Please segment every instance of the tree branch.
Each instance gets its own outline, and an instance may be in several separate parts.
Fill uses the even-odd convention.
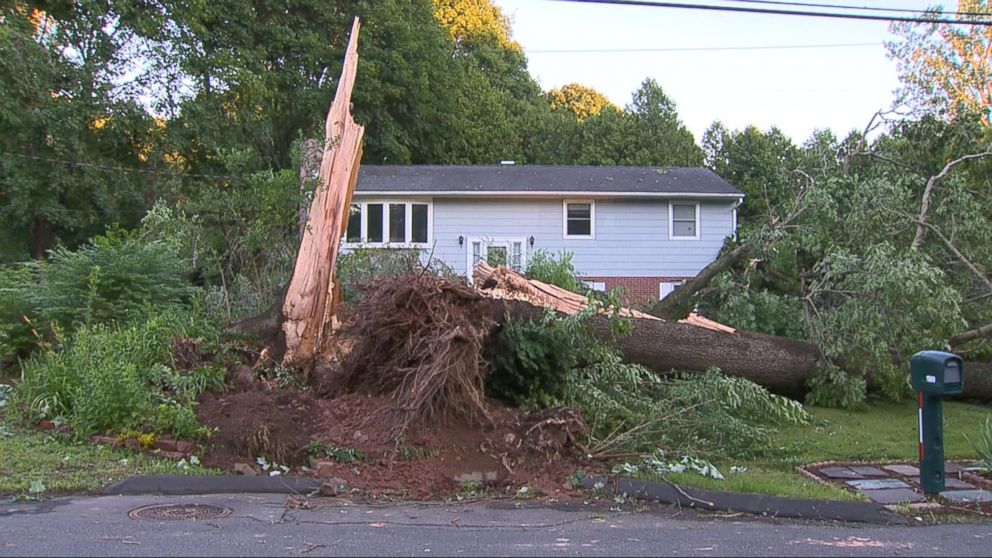
[[[941,233],[939,229],[931,224],[916,220],[918,227],[922,226],[927,228],[934,232],[944,243],[953,254],[988,287],[992,293],[992,279],[971,262],[964,254],[960,252],[950,240]]]
[[[956,334],[949,339],[948,342],[951,347],[956,347],[964,344],[972,340],[982,338],[986,338],[992,336],[992,323],[990,323],[975,329]]]
[[[921,201],[921,209],[915,236],[911,246],[914,249],[918,248],[922,241],[926,226],[926,222],[930,206],[931,196],[934,188],[941,181],[958,165],[969,160],[980,158],[992,155],[992,145],[985,152],[966,155],[947,163],[940,173],[931,177],[927,183]]]

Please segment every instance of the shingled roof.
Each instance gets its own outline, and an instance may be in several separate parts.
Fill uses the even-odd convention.
[[[590,194],[614,196],[656,196],[743,197],[743,193],[718,175],[704,168],[664,167],[666,168],[522,165],[463,166],[453,165],[362,165],[355,192],[361,194],[400,194],[525,196],[565,194]]]

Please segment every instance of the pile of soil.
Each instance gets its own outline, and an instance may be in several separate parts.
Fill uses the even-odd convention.
[[[494,420],[487,426],[456,423],[412,430],[404,440],[397,441],[388,425],[376,418],[392,404],[387,398],[356,394],[349,394],[325,403],[317,441],[328,447],[358,449],[363,455],[362,462],[340,463],[331,459],[313,460],[320,475],[341,479],[351,486],[377,494],[392,494],[416,498],[433,498],[457,494],[468,486],[487,487],[496,495],[525,486],[532,490],[558,496],[567,491],[566,478],[580,469],[593,470],[596,465],[584,459],[583,443],[588,434],[587,426],[577,411],[570,409],[551,409],[529,414],[487,400],[487,412]]]
[[[196,410],[199,423],[215,429],[209,440],[210,452],[201,459],[205,465],[229,470],[239,462],[254,463],[256,458],[262,456],[270,462],[287,465],[300,465],[306,463],[308,445],[315,432],[320,410],[318,402],[307,393],[290,389],[276,389],[226,393],[207,392],[201,395]]]

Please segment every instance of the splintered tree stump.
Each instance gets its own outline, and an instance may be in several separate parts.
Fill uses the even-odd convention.
[[[341,236],[347,227],[348,211],[358,174],[362,149],[363,127],[355,122],[350,113],[350,100],[356,77],[358,60],[357,43],[360,25],[359,19],[355,18],[337,90],[326,119],[324,147],[319,170],[318,182],[302,234],[294,269],[282,306],[283,324],[286,348],[284,364],[309,371],[312,367],[325,332],[331,330],[330,326],[340,294],[334,285],[333,277]]]

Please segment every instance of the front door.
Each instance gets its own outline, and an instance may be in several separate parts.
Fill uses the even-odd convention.
[[[524,238],[495,238],[485,237],[483,238],[470,238],[467,247],[467,259],[469,275],[480,262],[485,262],[492,266],[504,265],[522,273],[526,265],[525,242]]]

